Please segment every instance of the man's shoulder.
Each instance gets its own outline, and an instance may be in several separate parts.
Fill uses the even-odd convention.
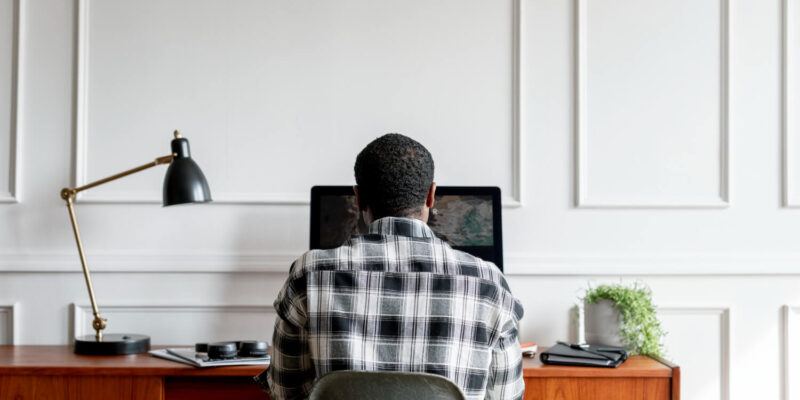
[[[517,321],[521,319],[524,313],[521,303],[513,295],[504,275],[500,270],[493,262],[487,261],[462,251],[453,249],[461,259],[471,261],[469,262],[475,266],[474,273],[471,267],[461,266],[462,274],[474,276],[481,281],[480,293],[488,298],[492,298]]]
[[[506,291],[510,292],[510,288],[503,274],[497,266],[493,262],[485,260],[461,250],[450,248],[458,262],[461,275],[473,276],[480,279],[493,283],[501,287]]]
[[[374,233],[367,233],[362,235],[352,237],[338,247],[327,249],[314,249],[306,251],[293,262],[290,273],[297,276],[311,272],[339,270],[345,271],[354,270],[368,258],[373,260],[383,258],[388,259],[394,258],[389,253],[394,248],[381,246],[389,241],[402,239],[404,237]]]
[[[290,271],[290,275],[295,276],[299,276],[315,270],[324,269],[331,269],[341,264],[340,260],[344,258],[343,256],[349,249],[342,249],[346,246],[339,247],[330,249],[316,249],[308,250],[297,258],[292,264]]]

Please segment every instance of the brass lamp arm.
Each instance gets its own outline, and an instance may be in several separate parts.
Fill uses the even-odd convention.
[[[89,269],[86,260],[77,220],[74,209],[74,199],[77,193],[132,174],[162,164],[168,164],[173,161],[174,155],[170,155],[157,158],[151,162],[117,174],[108,177],[76,188],[65,188],[61,190],[61,196],[66,202],[79,254],[85,280],[89,294],[94,318],[92,325],[96,332],[95,336],[98,341],[102,341],[102,331],[106,325],[106,319],[101,318],[95,297]]]
[[[62,199],[67,200],[68,197],[73,197],[80,192],[106,183],[141,171],[161,164],[169,164],[173,159],[175,155],[169,155],[160,157],[151,162],[114,175],[87,184],[76,188],[63,188],[61,194]]]

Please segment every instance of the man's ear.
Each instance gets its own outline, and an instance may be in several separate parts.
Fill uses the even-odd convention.
[[[433,208],[434,202],[435,191],[436,187],[436,183],[434,182],[433,181],[430,187],[428,195],[427,195],[425,204],[427,208]]]
[[[362,204],[362,199],[358,191],[357,185],[352,187],[356,197],[357,205],[359,209],[359,213],[364,222],[368,225],[372,223],[373,217],[371,210],[367,206],[366,204]]]
[[[358,208],[361,211],[365,210],[366,206],[367,205],[362,204],[362,200],[358,190],[358,186],[354,184],[353,189],[353,190],[355,194]]]

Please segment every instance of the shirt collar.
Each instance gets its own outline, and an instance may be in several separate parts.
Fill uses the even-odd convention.
[[[369,227],[368,232],[370,234],[392,235],[414,237],[433,238],[437,237],[426,223],[420,220],[412,218],[396,217],[384,217],[372,222]]]

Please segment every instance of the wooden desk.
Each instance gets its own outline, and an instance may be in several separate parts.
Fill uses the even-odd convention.
[[[266,395],[251,378],[262,371],[263,367],[243,366],[200,369],[153,357],[146,354],[122,356],[76,356],[70,346],[0,346],[0,400],[35,399],[142,399],[267,399]],[[526,388],[524,400],[545,399],[571,399],[592,400],[615,399],[644,399],[679,400],[679,369],[645,357],[632,357],[617,369],[544,366],[536,359],[526,358],[523,363]]]
[[[74,354],[72,346],[0,346],[0,400],[35,399],[79,399],[83,400],[128,399],[144,400],[181,399],[262,399],[269,398],[251,378],[265,368],[260,366],[244,366],[200,369],[144,354],[120,356],[87,356]]]
[[[663,360],[658,360],[644,356],[632,356],[617,368],[598,368],[543,365],[538,356],[534,359],[525,357],[523,363],[523,374],[525,381],[525,400],[577,399],[586,400],[680,400],[680,371],[679,367]]]

